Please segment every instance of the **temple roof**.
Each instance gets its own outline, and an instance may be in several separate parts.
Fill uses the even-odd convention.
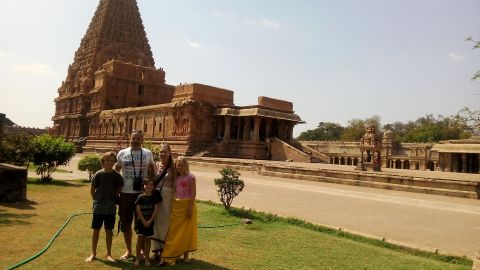
[[[480,153],[480,144],[436,144],[432,147],[431,151],[436,151],[442,153]]]
[[[73,80],[78,77],[84,77],[89,73],[94,72],[110,59],[114,59],[150,67],[154,67],[154,60],[142,21],[136,0],[100,0],[86,33],[82,39],[79,47],[75,53],[74,61],[69,69],[66,81]]]
[[[291,113],[284,112],[279,110],[264,108],[257,106],[250,106],[242,109],[241,107],[233,108],[229,107],[219,108],[215,111],[215,115],[224,116],[226,115],[243,117],[248,116],[258,116],[270,118],[279,119],[300,123],[305,123],[298,115]]]

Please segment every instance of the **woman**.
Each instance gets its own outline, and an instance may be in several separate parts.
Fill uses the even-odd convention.
[[[159,265],[174,265],[177,259],[183,255],[184,262],[190,262],[189,253],[197,249],[197,217],[195,200],[196,196],[196,183],[195,176],[190,173],[188,163],[185,157],[180,157],[175,161],[177,175],[175,182],[175,198],[172,205],[169,229],[162,254],[161,255],[162,260]]]
[[[155,188],[157,190],[161,190],[162,200],[158,206],[158,210],[156,213],[154,227],[154,234],[152,238],[152,251],[153,255],[151,259],[156,260],[162,251],[168,230],[170,219],[170,213],[175,192],[175,188],[174,184],[175,180],[175,166],[172,158],[170,145],[166,144],[162,144],[160,150],[160,157],[161,161],[157,164],[157,175],[155,181],[157,184]]]

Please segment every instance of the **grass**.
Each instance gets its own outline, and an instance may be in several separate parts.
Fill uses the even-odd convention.
[[[72,171],[60,168],[61,167],[56,167],[54,171],[55,172],[68,173],[72,173]],[[36,166],[32,163],[30,164],[29,164],[28,168],[26,167],[24,167],[28,169],[28,171],[36,172],[37,166]]]
[[[207,227],[211,225],[238,224],[238,226],[199,229],[198,251],[193,254],[194,261],[190,264],[180,263],[167,269],[211,269],[215,270],[232,269],[431,269],[471,269],[471,261],[463,258],[451,257],[408,249],[334,230],[322,227],[295,218],[280,218],[275,215],[242,209],[233,209],[228,212],[217,204],[209,202],[199,202],[198,207],[199,226]],[[33,180],[28,180],[28,201],[14,204],[0,204],[0,239],[3,251],[0,255],[0,269],[4,269],[31,256],[46,246],[49,240],[71,214],[91,211],[91,200],[89,193],[89,184],[81,181],[54,181],[50,184],[42,184]],[[91,215],[83,215],[74,218],[60,235],[51,247],[41,256],[19,269],[140,269],[133,266],[133,261],[110,263],[101,259],[88,264],[82,261],[90,254]],[[125,252],[122,235],[114,237],[113,254],[117,258]],[[100,259],[105,255],[104,233],[102,232],[97,253]],[[243,217],[253,219],[253,225],[240,225]]]

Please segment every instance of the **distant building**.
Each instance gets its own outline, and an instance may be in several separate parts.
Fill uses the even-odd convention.
[[[441,141],[437,143],[400,143],[395,141],[394,134],[390,131],[386,131],[383,135],[382,143],[383,149],[381,158],[382,168],[406,169],[411,170],[430,170],[450,172],[472,173],[476,174],[480,173],[480,137],[473,137],[469,139]],[[325,156],[324,160],[326,163],[350,166],[357,166],[361,156],[358,146],[359,142],[327,141],[302,141],[301,144],[314,150],[315,153]]]
[[[0,113],[0,138],[5,135],[12,134],[21,134],[35,136],[47,133],[47,129],[45,128],[41,129],[43,128],[25,127],[19,126],[6,117],[6,115],[2,113]]]

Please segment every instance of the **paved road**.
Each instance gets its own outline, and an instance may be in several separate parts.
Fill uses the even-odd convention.
[[[441,254],[467,255],[472,259],[476,253],[480,251],[480,200],[469,199],[368,188],[262,176],[257,174],[242,171],[241,179],[245,180],[245,190],[235,199],[232,206],[249,208],[278,214],[284,216],[292,216],[304,219],[312,222],[372,236],[383,237],[394,242],[414,247],[432,250],[438,249]],[[219,201],[215,189],[212,179],[219,177],[218,169],[199,167],[191,167],[192,172],[197,176],[198,198],[204,200]]]
[[[315,182],[263,176],[249,172],[241,171],[241,178],[246,182],[245,190],[235,199],[232,206],[249,208],[278,214],[282,216],[292,216],[307,220],[315,223],[343,229],[360,234],[386,238],[390,241],[414,247],[430,250],[437,250],[443,254],[466,255],[471,258],[480,250],[480,200],[386,190]],[[198,199],[219,202],[212,179],[219,177],[218,169],[213,168],[192,166],[191,170],[197,177]],[[88,177],[88,173],[75,170],[80,156],[76,156],[65,169],[73,171],[70,173],[55,173],[54,177],[65,179],[75,179]]]

